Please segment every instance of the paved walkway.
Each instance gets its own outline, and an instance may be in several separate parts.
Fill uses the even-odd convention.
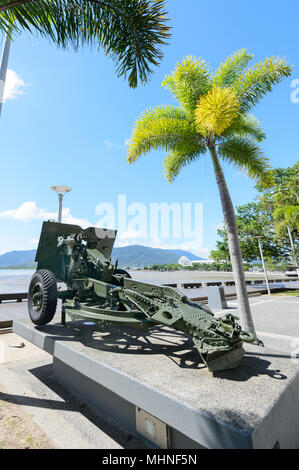
[[[266,348],[284,352],[291,354],[299,354],[299,296],[277,295],[264,295],[262,296],[250,298],[251,309],[255,326],[258,336],[263,342]],[[237,314],[238,305],[236,300],[227,302],[229,309],[221,310],[216,310],[215,313],[219,314],[231,312]]]
[[[10,320],[21,318],[23,318],[27,316],[27,301],[22,301],[24,302],[4,302],[0,304],[0,322]]]
[[[7,321],[16,319],[27,318],[28,316],[27,301],[18,302],[14,301],[11,301],[7,302],[2,302],[0,305],[0,322],[5,321]],[[60,300],[58,300],[58,305],[57,307],[59,310],[60,306]]]
[[[112,419],[89,406],[77,398],[73,394],[57,383],[52,374],[52,357],[26,340],[13,333],[0,335],[0,406],[2,410],[8,404],[13,404],[21,407],[26,414],[26,421],[30,426],[31,438],[36,438],[31,429],[30,420],[53,442],[55,448],[70,449],[116,449],[129,448],[133,449],[146,448],[144,442],[133,436]],[[11,433],[17,433],[19,429],[12,426]],[[8,448],[4,442],[1,446]]]

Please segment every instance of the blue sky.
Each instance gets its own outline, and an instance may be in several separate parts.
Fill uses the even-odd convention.
[[[175,103],[168,91],[160,86],[164,76],[173,70],[177,61],[188,55],[201,56],[210,64],[212,71],[228,55],[245,46],[256,56],[253,63],[271,55],[285,56],[294,67],[293,75],[275,88],[254,111],[263,124],[267,135],[263,148],[272,165],[285,167],[293,164],[299,159],[299,150],[297,141],[299,105],[291,102],[292,82],[299,78],[298,17],[298,2],[294,0],[278,2],[252,0],[248,2],[215,0],[213,4],[196,0],[169,0],[167,7],[173,30],[169,45],[164,48],[164,59],[148,84],[132,91],[123,79],[116,77],[114,63],[101,52],[84,48],[78,52],[57,50],[53,44],[23,33],[12,44],[9,62],[9,95],[3,107],[0,123],[1,147],[0,226],[0,253],[16,249],[30,249],[36,246],[43,218],[55,218],[58,197],[48,188],[55,184],[66,184],[74,189],[65,199],[65,220],[96,224],[100,217],[95,213],[97,205],[104,202],[117,205],[118,195],[126,195],[128,205],[135,202],[142,203],[148,208],[150,203],[203,203],[202,239],[194,244],[184,238],[139,238],[137,229],[120,233],[119,245],[134,243],[165,247],[182,247],[206,257],[217,241],[217,229],[223,220],[217,188],[208,154],[184,170],[171,186],[164,178],[162,166],[164,152],[150,153],[131,166],[126,163],[126,142],[130,137],[135,120],[143,110],[158,105]],[[225,173],[234,204],[239,205],[250,201],[255,197],[254,183],[234,167],[224,164]]]

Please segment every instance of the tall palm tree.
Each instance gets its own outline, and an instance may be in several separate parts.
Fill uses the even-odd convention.
[[[137,87],[138,78],[143,82],[147,81],[152,71],[151,66],[158,65],[162,57],[161,47],[170,35],[164,8],[164,0],[58,0],[0,0],[0,32],[11,36],[24,30],[49,38],[57,45],[64,48],[70,46],[76,49],[81,45],[85,43],[103,48],[108,55],[114,59],[117,65],[117,72],[119,76],[127,76],[130,87]]]
[[[299,204],[295,205],[285,205],[281,206],[274,210],[273,214],[275,223],[275,232],[278,237],[284,237],[288,235],[290,239],[291,244],[292,254],[290,257],[292,262],[297,265],[298,261],[298,256],[299,252],[294,243],[293,236],[295,233],[295,237],[298,238],[299,230]]]
[[[273,86],[291,74],[291,68],[283,58],[267,58],[246,71],[248,65],[253,57],[243,48],[227,58],[212,75],[204,60],[191,57],[185,58],[182,63],[178,63],[173,73],[166,77],[162,85],[166,87],[178,101],[181,106],[162,106],[146,111],[136,123],[129,145],[127,161],[133,164],[141,155],[153,150],[164,149],[169,152],[164,162],[166,179],[171,183],[177,176],[183,167],[194,161],[207,152],[210,154],[219,191],[227,234],[242,324],[243,328],[255,334],[247,293],[237,227],[234,209],[221,165],[220,159],[227,161],[247,172],[250,177],[258,178],[267,174],[269,164],[258,144],[266,138],[259,121],[248,113]]]

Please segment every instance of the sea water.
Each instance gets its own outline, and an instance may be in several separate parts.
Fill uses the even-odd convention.
[[[27,292],[29,286],[30,280],[32,276],[35,271],[34,269],[0,269],[0,293],[12,293]]]

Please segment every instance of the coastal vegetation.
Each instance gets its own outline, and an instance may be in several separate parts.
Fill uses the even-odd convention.
[[[297,264],[299,259],[299,160],[295,165],[285,168],[277,168],[269,171],[272,184],[266,185],[259,183],[255,186],[260,195],[254,201],[236,208],[236,218],[242,255],[243,259],[248,262],[260,259],[257,237],[261,238],[263,253],[269,267],[273,265]],[[210,257],[217,261],[230,259],[227,235],[225,229],[218,229],[219,238],[216,249],[210,252]]]
[[[162,271],[196,271],[207,272],[211,271],[228,272],[232,272],[232,265],[230,261],[216,261],[212,263],[195,263],[191,266],[183,266],[179,264],[174,263],[159,265],[145,266],[143,269],[145,270]],[[266,263],[267,271],[280,272],[284,272],[287,268],[287,264],[284,262],[280,262],[270,261]],[[263,272],[262,263],[256,262],[254,263],[243,263],[243,267],[244,271],[249,272]]]

